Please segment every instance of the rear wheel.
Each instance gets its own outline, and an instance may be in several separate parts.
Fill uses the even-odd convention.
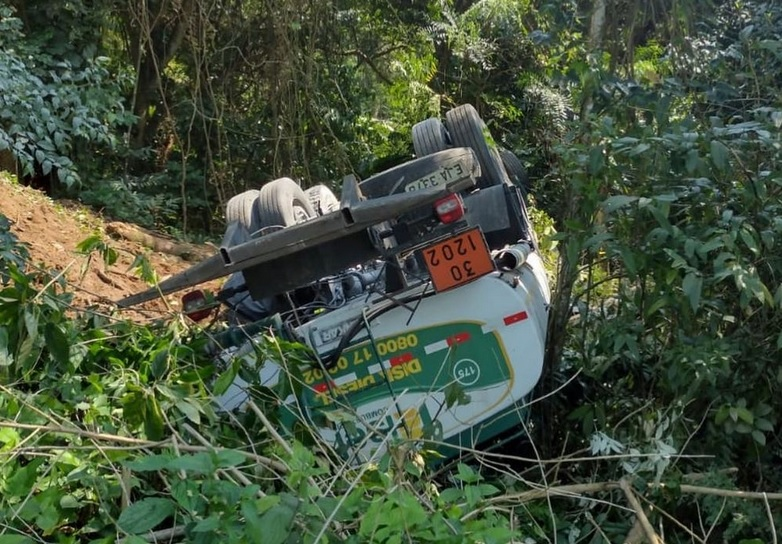
[[[405,192],[407,185],[422,177],[437,173],[440,169],[458,165],[463,168],[465,173],[478,177],[481,172],[474,153],[468,149],[459,148],[446,150],[412,160],[370,177],[359,184],[361,191],[367,198],[379,198],[394,194]]]
[[[446,122],[449,133],[455,147],[469,147],[473,149],[478,157],[480,163],[482,174],[479,184],[481,188],[505,183],[508,177],[504,170],[498,150],[494,144],[487,141],[490,134],[486,125],[472,105],[466,104],[446,112]]]
[[[318,184],[306,190],[305,194],[314,212],[318,215],[324,215],[336,211],[340,208],[340,202],[332,191],[326,185]]]
[[[277,227],[282,228],[301,223],[315,217],[316,215],[304,191],[295,181],[289,178],[280,178],[263,186],[256,202],[256,206],[260,219],[260,228]]]
[[[269,298],[258,301],[253,300],[246,289],[244,277],[242,272],[238,272],[231,275],[221,288],[222,300],[226,307],[224,318],[233,325],[253,322],[269,315],[274,300]],[[248,232],[242,233],[230,240],[230,245],[237,245],[249,240],[248,235],[258,231],[262,228],[262,224],[258,202],[261,191],[257,190],[249,190],[232,197],[228,202],[226,208],[226,223],[238,222]],[[234,294],[225,295],[230,292]]]
[[[449,146],[449,136],[442,122],[437,118],[429,118],[414,125],[412,129],[412,137],[414,150],[417,157],[421,157],[447,149]]]
[[[503,165],[509,177],[512,182],[526,191],[529,191],[529,179],[527,171],[520,159],[511,151],[501,147],[499,151]]]
[[[257,190],[249,190],[232,197],[227,203],[225,216],[227,224],[237,221],[248,230],[250,234],[261,228],[259,215],[256,206],[256,202],[261,192]]]

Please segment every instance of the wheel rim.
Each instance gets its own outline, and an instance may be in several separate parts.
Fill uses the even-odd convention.
[[[295,224],[299,224],[305,222],[311,218],[308,215],[306,210],[302,207],[298,205],[294,205],[293,209],[294,215]]]

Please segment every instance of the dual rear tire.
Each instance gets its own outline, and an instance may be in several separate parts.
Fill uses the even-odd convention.
[[[412,132],[414,150],[417,156],[421,157],[442,151],[451,147],[467,147],[474,151],[480,164],[481,174],[477,185],[482,188],[503,184],[514,184],[528,190],[529,180],[525,168],[517,156],[510,151],[497,146],[493,140],[487,126],[473,106],[466,103],[447,112],[444,125],[438,118],[429,118],[414,125]]]
[[[334,194],[325,185],[317,185],[305,191],[291,178],[280,178],[266,184],[259,190],[249,190],[232,197],[227,204],[225,217],[227,223],[238,222],[252,234],[264,229],[276,229],[291,226],[338,209],[339,203]]]

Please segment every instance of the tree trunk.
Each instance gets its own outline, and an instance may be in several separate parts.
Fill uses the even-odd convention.
[[[135,0],[128,0],[125,13],[126,30],[128,34],[130,54],[136,68],[136,80],[132,111],[137,117],[137,123],[131,133],[130,146],[135,149],[143,147],[148,141],[148,127],[150,116],[150,107],[162,96],[161,75],[181,47],[191,22],[195,0],[179,0],[172,2],[156,0],[150,0],[141,5]]]
[[[602,48],[606,21],[606,4],[607,0],[596,0],[595,3],[590,21],[589,45],[592,52],[596,52]]]
[[[605,32],[606,20],[607,0],[595,0],[590,20],[589,41],[589,54],[595,58],[599,58],[602,51]],[[591,89],[587,89],[580,110],[580,118],[585,122],[591,113],[593,106],[593,95]]]

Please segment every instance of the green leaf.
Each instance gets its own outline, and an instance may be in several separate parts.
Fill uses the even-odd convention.
[[[70,494],[61,496],[59,503],[60,508],[65,509],[77,509],[81,507],[83,503],[77,499],[74,495]]]
[[[149,285],[154,285],[158,283],[157,276],[148,257],[145,255],[138,254],[129,268],[129,270],[135,270],[138,276]]]
[[[688,272],[685,277],[682,286],[683,290],[689,301],[693,312],[696,312],[699,308],[702,290],[703,279],[697,272]]]
[[[52,322],[47,322],[44,329],[44,336],[47,347],[54,360],[64,366],[68,365],[70,361],[70,348],[68,338],[59,326]]]
[[[23,467],[16,469],[10,477],[6,480],[5,484],[4,495],[9,496],[21,497],[28,495],[33,488],[38,477],[38,467],[43,463],[43,459],[39,458],[33,460]]]
[[[745,227],[740,230],[739,234],[747,247],[754,255],[760,255],[760,249],[759,245],[752,232]]]
[[[166,519],[172,516],[176,510],[175,504],[170,499],[150,497],[143,499],[132,504],[121,512],[118,521],[119,527],[124,531],[130,534],[140,534],[152,530]]]
[[[13,355],[9,351],[9,343],[8,330],[4,327],[0,327],[0,367],[6,367],[11,365],[14,360]]]
[[[225,393],[236,378],[240,364],[231,364],[216,380],[213,387],[213,393],[215,396],[219,396]]]
[[[499,493],[500,489],[493,485],[489,484],[481,484],[476,487],[480,490],[481,495],[485,497],[494,495]]]
[[[603,169],[605,164],[605,160],[604,149],[602,146],[594,146],[589,151],[589,171],[590,175],[595,176],[599,174]]]
[[[211,532],[216,530],[220,528],[223,522],[220,517],[216,515],[213,515],[209,517],[200,521],[192,528],[192,532],[196,533],[203,532]]]
[[[350,508],[346,507],[345,502],[340,506],[341,499],[338,497],[319,497],[316,501],[318,511],[324,519],[333,515],[334,521],[341,522],[347,522],[353,519],[353,514]]]
[[[629,156],[634,157],[642,154],[651,149],[651,145],[647,143],[643,142],[637,145],[630,151]]]
[[[717,412],[715,416],[715,424],[719,425],[723,424],[727,419],[730,413],[727,406],[722,406]]]
[[[28,537],[23,535],[5,534],[0,535],[0,544],[33,544],[36,542]]]
[[[226,468],[240,465],[246,462],[247,458],[244,454],[238,451],[225,449],[227,450],[219,450],[216,455],[217,459],[217,466],[220,468]]]
[[[602,204],[603,208],[606,213],[611,213],[632,203],[637,201],[638,197],[634,196],[622,195],[614,195],[607,198]]]
[[[212,457],[209,453],[203,452],[185,455],[173,459],[168,463],[166,468],[173,471],[184,470],[184,471],[202,474],[209,474],[213,473],[216,467]]]
[[[464,494],[462,490],[457,488],[448,488],[440,492],[439,497],[443,504],[455,503],[463,498]]]
[[[736,407],[737,414],[739,419],[750,425],[754,424],[754,416],[751,411],[745,408],[741,407]]]
[[[155,455],[149,455],[140,459],[129,461],[125,463],[126,467],[134,471],[143,472],[163,470],[174,458],[171,454],[157,454]]]
[[[475,483],[481,480],[483,478],[477,472],[468,465],[463,463],[459,463],[457,467],[457,478],[462,481],[466,483]]]
[[[153,357],[151,367],[152,376],[156,379],[160,379],[165,375],[169,368],[170,354],[170,350],[167,348],[163,348],[156,353]]]
[[[454,380],[446,386],[444,392],[445,396],[446,406],[450,408],[456,405],[459,406],[468,404],[471,401],[463,386]]]
[[[260,519],[260,526],[264,528],[264,532],[262,540],[263,544],[283,544],[287,539],[290,533],[290,527],[295,515],[295,511],[289,504],[281,503],[266,512]]]
[[[761,431],[768,432],[773,432],[774,428],[773,424],[769,420],[759,417],[755,419],[754,424],[756,428]]]
[[[29,308],[25,308],[24,313],[24,322],[27,333],[30,339],[36,339],[38,336],[38,312],[30,310]]]
[[[695,175],[698,171],[702,162],[697,149],[692,149],[688,151],[686,156],[686,160],[685,164],[686,170],[689,175]]]
[[[753,430],[755,431],[752,431],[751,435],[754,441],[758,443],[759,445],[764,446],[766,445],[766,439],[765,434],[758,430]]]
[[[258,513],[261,514],[267,511],[271,508],[280,504],[281,499],[279,495],[267,495],[255,501],[255,507]]]
[[[260,514],[255,505],[252,501],[243,501],[240,505],[240,509],[241,513],[244,518],[247,529],[246,534],[248,535],[250,544],[264,544],[266,528],[262,524]]]
[[[84,254],[88,254],[95,250],[100,248],[103,243],[101,236],[97,233],[86,238],[77,244],[76,247],[77,252]]]
[[[729,150],[727,146],[718,140],[712,140],[710,143],[710,150],[711,158],[716,168],[720,171],[724,172],[730,167],[729,160]]]
[[[6,427],[0,427],[0,444],[4,445],[3,449],[5,450],[14,448],[19,442],[21,438],[19,433],[17,430]]]
[[[672,262],[671,266],[674,268],[688,268],[688,263],[683,257],[673,250],[668,248],[664,248],[663,250],[670,258]]]
[[[195,402],[189,399],[183,399],[175,403],[176,407],[192,422],[197,425],[201,424],[200,423],[200,409],[195,403]]]
[[[162,411],[156,398],[152,396],[148,396],[145,400],[144,423],[145,432],[150,440],[156,441],[162,439],[164,435],[164,420]]]
[[[197,512],[202,512],[205,504],[205,495],[210,498],[214,496],[207,493],[202,493],[202,486],[197,478],[180,479],[176,478],[170,487],[170,495],[178,507],[192,513]]]

